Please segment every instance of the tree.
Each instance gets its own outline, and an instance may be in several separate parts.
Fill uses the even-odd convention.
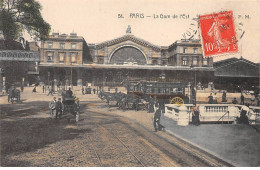
[[[42,40],[46,39],[49,34],[50,30],[50,26],[47,22],[46,23],[42,17],[41,12],[41,6],[38,1],[32,0],[0,0],[0,30],[2,30],[6,40],[14,40],[18,38],[25,31],[29,33],[31,37],[35,40]]]

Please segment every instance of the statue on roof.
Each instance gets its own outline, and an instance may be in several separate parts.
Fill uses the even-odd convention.
[[[126,33],[131,33],[131,26],[129,24],[128,27],[126,31]]]

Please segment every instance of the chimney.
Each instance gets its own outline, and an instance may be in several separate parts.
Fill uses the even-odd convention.
[[[53,32],[52,36],[53,34],[53,37],[58,38],[59,37],[59,33],[57,33]]]
[[[70,37],[75,38],[77,37],[77,33],[73,33],[75,32],[71,33],[70,32]]]

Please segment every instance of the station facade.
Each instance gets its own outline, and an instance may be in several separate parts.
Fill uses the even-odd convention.
[[[180,40],[175,42],[169,46],[158,46],[135,36],[128,32],[125,35],[111,40],[96,44],[87,44],[83,38],[74,34],[67,35],[55,33],[46,40],[42,42],[41,49],[40,76],[41,80],[47,84],[51,81],[61,82],[61,84],[86,85],[89,83],[100,86],[119,86],[123,80],[127,79],[131,81],[145,80],[150,81],[182,82],[195,84],[199,83],[206,84],[214,81],[213,58],[203,58],[200,40],[188,40],[190,41]]]

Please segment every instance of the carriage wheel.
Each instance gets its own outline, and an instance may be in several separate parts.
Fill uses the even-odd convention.
[[[180,97],[173,97],[175,98],[171,99],[170,104],[175,104],[179,106],[182,106],[180,105],[184,104],[184,102],[182,98]]]

